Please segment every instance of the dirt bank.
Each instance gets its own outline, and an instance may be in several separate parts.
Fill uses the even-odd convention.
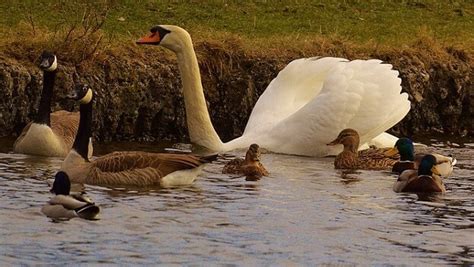
[[[159,49],[141,50],[134,48],[126,51],[105,53],[93,61],[78,65],[61,61],[55,90],[57,94],[53,110],[63,109],[74,110],[74,104],[61,98],[76,79],[86,82],[94,87],[98,94],[94,117],[94,135],[98,141],[119,140],[188,140],[186,127],[184,105],[177,65],[173,56]],[[365,57],[376,57],[391,63],[401,73],[403,90],[409,93],[412,106],[410,113],[390,131],[400,135],[437,134],[474,136],[473,105],[474,97],[472,61],[467,53],[450,48],[444,50],[441,57],[425,51],[408,49],[388,52],[376,52]],[[236,48],[231,54],[223,47],[200,43],[197,49],[206,97],[214,125],[223,140],[231,139],[241,134],[253,106],[272,78],[290,61],[290,57],[278,57],[249,55]],[[40,71],[31,60],[19,59],[13,55],[5,53],[0,55],[0,136],[15,136],[34,115],[39,101],[42,80]],[[338,55],[355,58],[352,53]]]

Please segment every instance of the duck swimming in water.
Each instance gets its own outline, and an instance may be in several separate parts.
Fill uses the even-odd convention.
[[[378,170],[382,170],[391,169],[393,165],[397,162],[397,158],[385,156],[385,149],[375,149],[371,148],[362,151],[358,151],[359,145],[359,135],[357,131],[353,129],[349,128],[342,130],[336,139],[326,145],[332,146],[342,144],[344,147],[342,152],[336,156],[334,163],[335,169],[355,169]]]
[[[260,160],[261,156],[260,147],[256,144],[252,144],[246,153],[245,159],[237,158],[230,161],[223,167],[222,173],[232,174],[236,174],[245,175],[247,180],[257,180],[264,176],[270,175],[263,165]]]
[[[55,179],[51,190],[50,191],[56,195],[48,201],[48,202],[40,211],[47,216],[55,220],[65,220],[77,217],[92,220],[96,219],[100,211],[100,208],[86,196],[82,194],[70,194],[71,183],[65,172],[59,172],[55,175]]]
[[[442,193],[447,192],[438,171],[436,163],[437,159],[434,155],[428,154],[423,157],[420,163],[418,170],[405,170],[399,175],[398,179],[393,186],[393,190],[398,193],[401,192],[428,193],[435,193],[437,192]]]
[[[421,160],[426,154],[419,153],[415,154],[413,142],[408,138],[399,138],[392,149],[388,150],[385,154],[387,156],[392,156],[396,154],[400,154],[400,160],[393,165],[392,172],[400,174],[405,170],[414,169],[416,170],[420,164]],[[436,163],[437,169],[441,176],[445,177],[449,176],[452,172],[457,161],[454,157],[448,157],[435,153],[431,153],[436,159]]]

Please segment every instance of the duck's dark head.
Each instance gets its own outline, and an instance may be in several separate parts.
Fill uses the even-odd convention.
[[[408,160],[413,161],[414,159],[414,146],[412,141],[408,138],[399,138],[395,144],[393,148],[392,148],[386,152],[385,153],[386,156],[393,156],[397,154],[398,152],[400,155],[400,160],[405,161],[403,160]]]
[[[418,175],[426,175],[431,176],[432,174],[439,175],[440,175],[439,171],[437,170],[436,165],[437,162],[436,157],[430,154],[426,154],[422,159],[420,164],[418,168]]]
[[[91,88],[88,84],[79,83],[75,85],[75,86],[71,93],[68,96],[68,98],[78,101],[81,104],[87,104],[91,102],[93,98],[94,94],[92,89]]]
[[[44,50],[46,51],[43,51],[40,57],[40,61],[39,66],[42,70],[50,72],[55,71],[57,68],[57,57],[52,52],[48,51]]]
[[[246,160],[256,161],[260,161],[261,154],[259,146],[256,144],[252,144],[249,148],[246,154]]]
[[[58,195],[69,195],[70,193],[71,185],[69,177],[65,172],[61,171],[57,172],[59,173],[56,173],[54,182],[50,192],[55,194]]]
[[[192,47],[191,38],[188,32],[181,28],[177,26],[171,25],[159,25],[151,28],[150,33],[136,41],[136,44],[141,45],[145,44],[152,45],[159,45],[167,48],[175,52],[179,52],[185,47]]]

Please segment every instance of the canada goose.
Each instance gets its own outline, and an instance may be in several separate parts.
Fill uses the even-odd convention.
[[[70,195],[70,191],[71,185],[68,176],[63,172],[59,172],[55,175],[55,179],[51,190],[49,190],[57,196],[52,197],[46,205],[42,207],[41,212],[47,216],[55,220],[68,219],[78,217],[91,220],[96,219],[100,211],[99,207],[87,197],[83,195]]]
[[[79,122],[79,112],[70,112],[62,110],[51,113],[51,102],[53,94],[53,90],[58,66],[57,58],[52,52],[44,51],[41,56],[40,67],[43,71],[43,87],[38,112],[33,121],[27,124],[20,135],[15,142],[13,146],[14,152],[19,153],[47,156],[64,157],[67,155],[72,146]],[[90,150],[92,155],[92,143]]]
[[[393,166],[392,171],[399,174],[405,170],[412,169],[417,170],[422,158],[427,154],[417,153],[415,156],[413,142],[408,138],[399,138],[396,143],[394,147],[386,152],[385,155],[390,156],[399,153],[400,155],[400,161],[396,162]],[[457,161],[454,157],[449,156],[449,157],[434,153],[430,154],[436,157],[436,168],[439,173],[442,177],[448,177],[452,172]]]
[[[342,152],[336,156],[334,163],[335,169],[356,169],[379,170],[389,169],[398,161],[395,159],[384,155],[385,150],[381,149],[374,149],[370,148],[364,151],[358,151],[359,145],[359,135],[356,130],[348,128],[341,131],[337,138],[328,144],[327,145],[333,146],[341,143],[344,147]]]
[[[78,84],[72,97],[80,102],[80,119],[79,128],[72,149],[65,159],[61,167],[61,171],[65,172],[72,182],[87,184],[104,185],[135,185],[139,186],[152,185],[159,185],[164,187],[171,186],[184,185],[192,183],[199,173],[202,168],[203,164],[215,160],[216,155],[206,156],[200,156],[188,154],[151,153],[136,151],[131,151],[115,152],[99,157],[92,161],[88,161],[88,141],[91,136],[91,125],[94,94],[91,88],[87,85]]]
[[[260,147],[256,144],[252,144],[246,153],[245,159],[237,158],[230,161],[223,167],[222,173],[234,174],[238,174],[245,175],[247,180],[257,180],[264,176],[270,175],[263,165],[260,160],[261,156]]]
[[[447,192],[439,174],[436,164],[436,157],[430,154],[423,157],[420,163],[418,170],[406,170],[402,172],[399,176],[398,180],[393,184],[393,190],[398,193],[401,192],[428,193],[433,193],[438,192],[442,193]]]
[[[171,50],[176,54],[181,75],[189,134],[192,142],[219,152],[248,147],[251,143],[258,143],[261,147],[274,152],[299,155],[318,156],[334,155],[340,152],[340,148],[326,146],[333,136],[337,135],[342,126],[356,128],[360,130],[362,144],[369,142],[377,142],[379,146],[392,147],[396,138],[384,132],[403,118],[411,108],[407,93],[401,93],[399,73],[389,64],[384,64],[379,60],[349,60],[341,58],[304,58],[295,60],[288,64],[269,85],[254,107],[242,136],[226,143],[222,142],[212,125],[205,100],[198,63],[191,38],[188,32],[178,26],[170,25],[161,25],[151,28],[150,34],[138,40],[136,44],[160,45]]]

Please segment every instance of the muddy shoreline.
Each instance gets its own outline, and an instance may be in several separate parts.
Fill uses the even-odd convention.
[[[56,96],[52,109],[78,110],[73,103],[63,98],[76,79],[88,83],[96,90],[98,96],[96,102],[94,116],[94,136],[97,141],[146,141],[169,140],[185,142],[189,141],[186,126],[184,105],[178,68],[174,56],[160,50],[156,49],[146,54],[133,52],[117,54],[111,53],[102,56],[94,61],[79,65],[68,62],[60,61],[55,90]],[[396,52],[375,53],[366,57],[378,58],[390,63],[401,73],[403,91],[409,93],[412,104],[411,112],[389,132],[405,136],[428,135],[438,135],[460,137],[474,137],[474,106],[474,87],[471,80],[473,76],[473,62],[466,53],[453,49],[446,49],[442,58],[431,57],[426,54],[408,50]],[[270,81],[291,60],[290,58],[253,56],[237,51],[230,54],[225,49],[204,43],[197,46],[198,59],[200,63],[202,79],[211,118],[218,133],[224,141],[234,138],[242,133],[253,106]],[[0,137],[16,136],[36,112],[42,85],[42,73],[33,62],[0,53],[0,90],[2,97],[0,101]]]

